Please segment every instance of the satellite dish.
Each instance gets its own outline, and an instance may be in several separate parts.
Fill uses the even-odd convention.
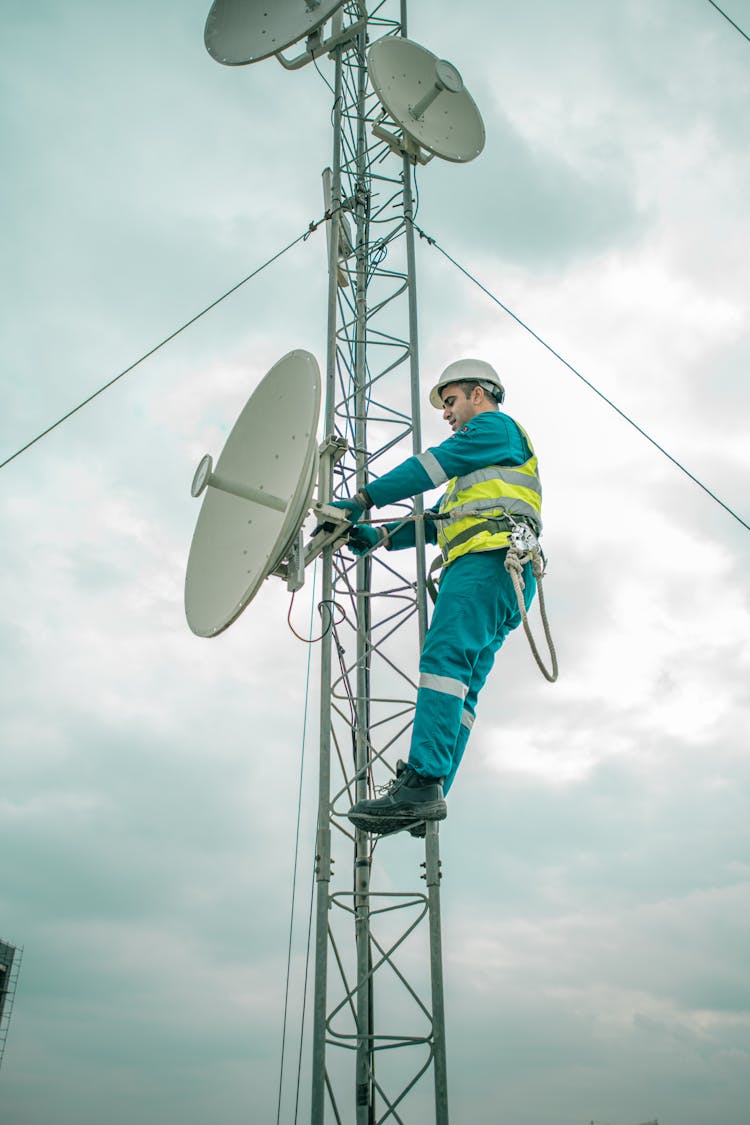
[[[430,152],[449,161],[468,162],[480,154],[485,145],[485,130],[478,108],[465,88],[460,73],[451,63],[439,59],[427,49],[405,38],[388,35],[370,47],[367,58],[369,77],[377,96],[390,116],[413,142]]]
[[[342,4],[345,0],[214,0],[205,25],[204,40],[207,51],[217,62],[231,66],[242,65],[265,59],[282,51],[299,40],[310,35],[323,25]]]
[[[296,350],[287,354],[266,374],[239,415],[214,470],[210,456],[204,457],[197,469],[191,490],[194,496],[205,494],[189,553],[185,587],[185,610],[190,629],[199,636],[213,637],[228,627],[250,602],[267,576],[274,570],[294,545],[311,502],[319,460],[316,432],[321,398],[320,372],[315,358],[308,351]]]

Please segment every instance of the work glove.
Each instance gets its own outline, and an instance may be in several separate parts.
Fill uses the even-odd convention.
[[[353,496],[340,500],[331,501],[329,506],[341,509],[352,525],[356,524],[371,505],[371,501],[364,488]],[[313,536],[323,532],[332,531],[335,525],[331,523],[322,522],[314,529]]]
[[[362,517],[365,512],[370,506],[369,498],[363,490],[350,497],[339,500],[332,501],[330,506],[344,510],[348,518],[352,524],[356,524]]]
[[[350,533],[347,545],[350,550],[357,556],[362,556],[367,554],[381,544],[385,538],[385,533],[382,528],[378,528],[368,525],[358,526]]]

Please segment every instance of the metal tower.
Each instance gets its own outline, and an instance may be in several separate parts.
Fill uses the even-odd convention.
[[[346,1120],[341,1107],[351,1100],[351,1083],[330,1055],[348,1049],[355,1053],[356,1122],[361,1125],[385,1119],[401,1122],[399,1107],[413,1085],[432,1064],[435,1082],[436,1121],[447,1122],[447,1088],[442,991],[438,835],[434,825],[426,839],[426,888],[419,885],[417,842],[401,837],[413,890],[379,890],[372,870],[374,849],[367,833],[353,830],[344,816],[350,804],[371,792],[374,777],[383,780],[395,764],[399,741],[408,731],[415,693],[416,645],[406,647],[411,657],[404,667],[402,633],[415,630],[421,644],[426,626],[423,530],[419,524],[415,579],[378,555],[353,563],[345,553],[326,551],[323,569],[323,603],[330,611],[321,654],[320,785],[317,848],[316,980],[314,1018],[312,1122],[324,1122],[327,1097],[335,1120]],[[364,32],[358,32],[354,45],[336,50],[326,410],[325,433],[332,439],[345,438],[350,448],[334,469],[331,484],[321,481],[320,497],[345,495],[365,485],[394,448],[402,458],[421,448],[413,230],[407,221],[412,211],[411,164],[406,154],[399,159],[370,131],[381,108],[368,89]],[[428,930],[423,952],[431,967],[432,998],[421,996],[399,964],[399,951],[418,926]],[[411,1019],[394,1017],[399,1001],[378,1004],[385,977],[390,990],[400,990],[412,1001]],[[384,1055],[398,1051],[412,1057],[406,1066],[388,1067]],[[351,889],[335,889],[333,862],[340,877],[352,872]],[[403,16],[400,24],[379,24],[384,33],[404,33]],[[353,932],[355,947],[353,962],[344,954]],[[397,1073],[395,1086],[387,1080],[389,1069]]]
[[[9,1030],[9,1025],[14,1003],[17,984],[23,952],[23,948],[15,947],[0,939],[0,1067],[2,1063]]]
[[[320,778],[317,853],[316,973],[313,1041],[312,1122],[323,1123],[328,1103],[334,1121],[353,1120],[345,1109],[355,1092],[357,1125],[410,1119],[406,1100],[421,1077],[433,1070],[435,1122],[448,1122],[447,1081],[441,946],[439,841],[436,823],[429,824],[424,849],[406,834],[376,846],[366,832],[354,830],[344,816],[351,802],[372,794],[374,785],[393,776],[399,752],[405,759],[415,697],[418,653],[426,629],[424,529],[417,519],[416,560],[380,553],[354,562],[346,552],[325,552],[322,601],[328,623],[321,652]],[[335,50],[327,382],[325,425],[329,455],[329,479],[320,480],[320,498],[348,496],[393,463],[421,450],[420,405],[412,180],[414,150],[400,133],[401,153],[381,124],[382,108],[369,85],[364,47],[381,35],[406,35],[406,4],[402,0],[398,17],[388,21],[382,3],[353,41]],[[385,847],[401,849],[406,889],[399,890],[378,881],[375,852]],[[342,1066],[338,1055],[353,1052],[353,1067]],[[351,871],[350,889],[340,886]],[[338,461],[343,438],[348,449]]]
[[[428,822],[424,842],[403,833],[388,841],[354,829],[345,815],[351,805],[394,776],[398,757],[406,759],[416,697],[419,653],[427,627],[424,530],[421,501],[401,505],[403,519],[415,521],[416,551],[358,558],[332,545],[322,555],[319,799],[316,844],[315,985],[312,1054],[311,1123],[356,1121],[357,1125],[434,1119],[438,1125],[448,1122],[447,1078],[441,940],[439,835],[436,822]],[[206,25],[206,46],[214,58],[228,66],[257,61],[273,54],[289,70],[326,55],[333,63],[333,159],[323,176],[328,228],[328,318],[324,428],[317,490],[321,503],[349,495],[421,448],[413,169],[436,154],[460,163],[478,154],[485,140],[481,119],[455,68],[406,38],[406,0],[374,0],[369,13],[365,0],[283,0],[271,5],[255,0],[215,0]],[[370,70],[375,52],[386,61],[381,83]],[[399,890],[382,855],[398,856]],[[431,118],[427,109],[444,93],[450,106]],[[304,37],[306,49],[292,58],[282,52]]]

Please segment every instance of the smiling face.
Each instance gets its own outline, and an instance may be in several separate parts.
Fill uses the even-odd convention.
[[[443,405],[443,417],[455,432],[462,427],[477,414],[484,411],[497,409],[495,405],[481,387],[476,387],[467,395],[462,384],[447,384],[440,392]]]

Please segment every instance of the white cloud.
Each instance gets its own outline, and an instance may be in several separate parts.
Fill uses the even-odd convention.
[[[188,490],[202,453],[215,454],[256,381],[290,347],[310,347],[324,362],[324,256],[321,230],[3,472],[3,854],[14,857],[2,889],[3,935],[27,947],[2,1076],[11,1125],[194,1121],[273,1117],[308,650],[286,631],[287,591],[270,581],[233,629],[210,643],[190,636],[184,621],[181,583],[197,507]],[[430,247],[419,246],[422,383],[463,352],[494,359],[507,378],[510,412],[528,427],[539,451],[545,487],[548,606],[562,674],[553,688],[537,674],[520,631],[499,655],[441,835],[452,1115],[489,1124],[501,1109],[521,1125],[559,1119],[629,1122],[651,1119],[745,1125],[748,1038],[746,986],[748,618],[745,532]],[[465,167],[431,164],[418,172],[424,227],[563,355],[747,518],[747,144],[747,47],[707,4],[687,15],[682,4],[537,3],[505,12],[474,4],[457,22],[446,6],[413,2],[410,34],[458,64],[485,117],[489,141],[481,161]],[[203,5],[136,6],[117,16],[88,4],[15,13],[0,124],[12,176],[2,186],[10,229],[6,276],[3,447],[12,450],[246,274],[321,213],[320,170],[329,160],[329,93],[311,69],[289,76],[274,61],[239,70],[215,66],[202,50]],[[313,650],[299,882],[307,894],[314,837],[317,650]],[[394,837],[375,853],[379,887],[419,886],[420,843]],[[298,1019],[306,920],[298,914],[293,958],[294,1016]],[[425,442],[446,436],[437,412],[424,411]],[[414,672],[414,638],[386,646]],[[297,628],[307,633],[310,586],[294,602]],[[383,381],[382,398],[402,410],[406,399]],[[425,966],[416,945],[404,958],[418,976]]]

